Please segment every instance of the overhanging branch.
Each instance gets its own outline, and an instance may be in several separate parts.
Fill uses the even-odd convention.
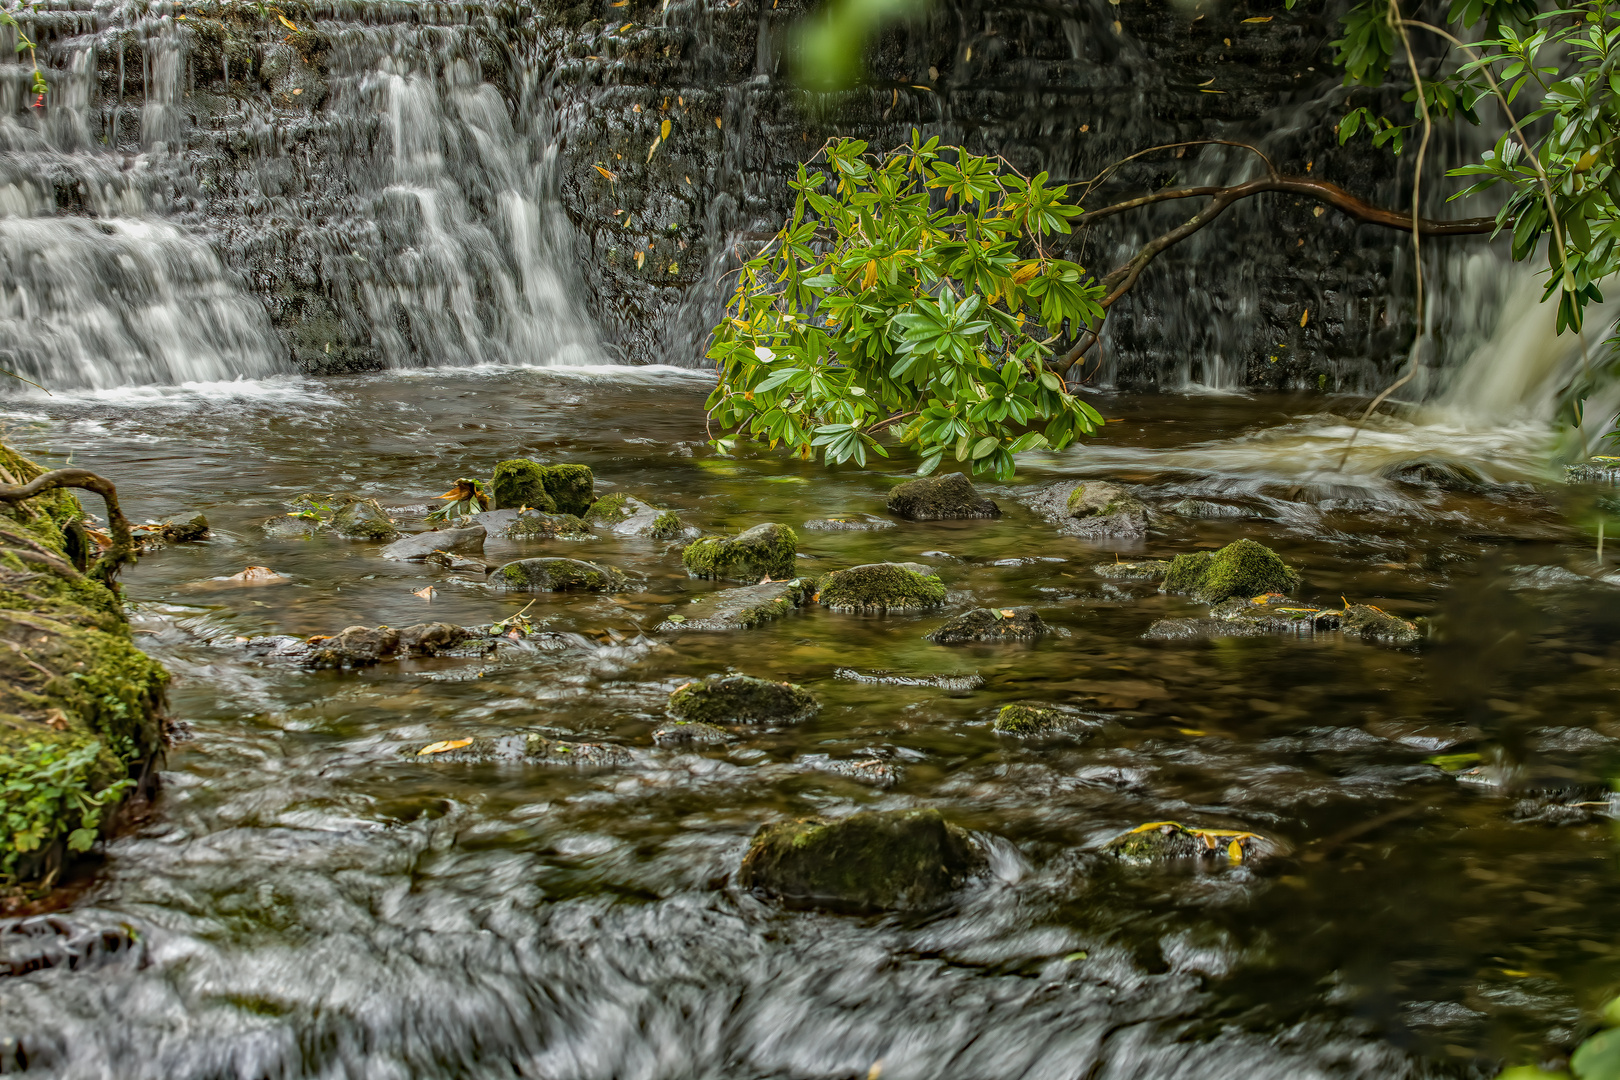
[[[134,562],[134,543],[129,523],[120,508],[116,488],[110,481],[88,470],[69,468],[45,472],[26,484],[11,486],[0,485],[0,502],[17,504],[51,490],[69,488],[88,490],[100,496],[105,504],[112,543],[87,571],[87,575],[114,588],[114,579],[121,566]]]

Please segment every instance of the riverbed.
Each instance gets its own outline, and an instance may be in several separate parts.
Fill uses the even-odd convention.
[[[1095,395],[1105,430],[1064,454],[1029,455],[1012,484],[978,484],[1004,511],[998,520],[905,523],[884,510],[904,463],[833,470],[767,452],[722,458],[705,445],[705,374],[675,369],[428,370],[0,399],[8,441],[41,463],[86,465],[114,479],[133,520],[207,514],[213,539],[151,554],[124,577],[139,641],[170,668],[176,736],[153,813],[114,841],[63,917],[132,942],[86,963],[3,980],[0,1069],[118,1077],[977,1078],[1472,1077],[1566,1053],[1620,983],[1614,779],[1620,771],[1620,575],[1599,563],[1594,530],[1604,492],[1563,485],[1543,426],[1400,410],[1349,441],[1360,402],[1304,395]],[[269,538],[262,526],[306,491],[373,497],[411,524],[455,482],[515,456],[589,464],[598,487],[669,506],[707,534],[774,520],[799,530],[802,573],[899,558],[935,566],[950,592],[943,611],[872,618],[807,609],[749,633],[659,634],[653,628],[716,584],[688,578],[675,543],[637,539],[489,541],[489,560],[558,553],[618,566],[632,584],[615,594],[499,594],[468,574],[381,559],[376,544]],[[787,816],[932,806],[981,837],[992,867],[939,913],[878,918],[789,910],[736,888],[733,874],[756,828]],[[1202,614],[1199,604],[1094,573],[1094,564],[1212,549],[1241,536],[1269,545],[1302,573],[1304,602],[1372,604],[1423,626],[1424,644],[1399,650],[1340,636],[1150,639],[1157,620]],[[252,654],[239,639],[438,620],[486,626],[526,608],[547,646],[317,673]],[[728,669],[803,684],[823,701],[808,723],[739,731],[729,744],[691,751],[651,741],[672,689]],[[1146,539],[1090,542],[1063,535],[1019,501],[1050,482],[1077,476],[1126,483],[1156,511]],[[1254,863],[1133,864],[1102,850],[1121,831],[1158,820],[1262,833],[1282,853]],[[413,753],[427,743],[516,732],[622,748],[607,768],[455,763]],[[1057,633],[1034,645],[944,647],[922,636],[966,608],[1031,605]],[[1057,702],[1089,718],[1083,736],[1022,742],[991,730],[1000,705]],[[250,587],[221,580],[255,564],[288,580]],[[826,517],[871,520],[871,530],[805,530]]]

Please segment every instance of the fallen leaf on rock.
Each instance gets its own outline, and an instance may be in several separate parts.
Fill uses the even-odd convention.
[[[252,582],[271,582],[288,580],[282,575],[268,567],[258,566],[248,566],[243,571],[223,579],[229,581]]]
[[[417,756],[424,756],[442,753],[470,745],[473,740],[469,738],[457,740],[447,740],[431,743],[417,752]]]
[[[435,591],[433,585],[428,585],[418,590],[414,590],[413,593],[417,597],[430,600],[434,597]]]

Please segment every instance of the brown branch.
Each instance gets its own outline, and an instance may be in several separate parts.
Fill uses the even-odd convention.
[[[121,566],[135,562],[134,545],[130,526],[119,505],[116,487],[103,477],[84,469],[68,468],[43,473],[25,485],[0,486],[0,502],[17,504],[51,490],[66,488],[76,488],[93,492],[101,497],[105,503],[112,544],[89,569],[87,575],[115,589],[114,579]]]
[[[1078,226],[1158,202],[1208,196],[1212,201],[1184,223],[1145,244],[1133,257],[1099,281],[1106,292],[1101,304],[1105,311],[1132,289],[1147,265],[1162,252],[1204,228],[1235,202],[1263,193],[1294,194],[1329,205],[1360,222],[1412,233],[1415,229],[1420,237],[1487,234],[1512,223],[1498,223],[1494,217],[1446,220],[1429,220],[1378,207],[1330,182],[1269,172],[1264,176],[1232,186],[1168,189],[1082,214],[1074,220]],[[1052,370],[1065,375],[1098,340],[1102,323],[1087,329],[1065,355],[1050,365]]]

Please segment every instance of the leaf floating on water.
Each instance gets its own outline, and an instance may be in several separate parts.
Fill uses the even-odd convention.
[[[620,27],[618,32],[622,34],[633,27],[634,23],[626,23]]]
[[[425,756],[438,754],[461,748],[471,744],[472,738],[438,741],[425,746],[417,752],[417,756]]]
[[[1063,957],[1063,961],[1071,962],[1090,958],[1088,952],[1084,950],[1078,950]]]
[[[431,600],[435,596],[435,591],[433,585],[429,585],[417,590],[413,590],[413,595],[423,599]]]
[[[638,251],[635,256],[635,263],[638,269],[642,268],[645,262],[645,251]]]
[[[1305,327],[1307,323],[1309,315],[1308,308],[1302,314],[1299,323],[1300,327]]]
[[[1242,20],[1246,24],[1259,24],[1268,23],[1273,20],[1273,16],[1258,16],[1249,18]]]
[[[1228,858],[1231,865],[1241,865],[1243,858],[1243,852],[1241,844],[1238,840],[1234,839],[1229,844],[1227,850]]]
[[[657,137],[653,142],[649,150],[647,157],[649,163],[662,141],[662,137]]]
[[[661,122],[660,133],[660,139],[666,139],[669,137],[671,130],[671,122],[667,117]]]
[[[714,123],[717,129],[722,129],[722,118],[717,117],[714,119]]]
[[[1425,764],[1430,764],[1449,772],[1457,771],[1479,763],[1483,761],[1482,755],[1476,752],[1446,754],[1434,755],[1423,760]]]
[[[683,623],[687,621],[687,617],[679,614],[676,614],[669,616],[668,621],[678,624]]]

